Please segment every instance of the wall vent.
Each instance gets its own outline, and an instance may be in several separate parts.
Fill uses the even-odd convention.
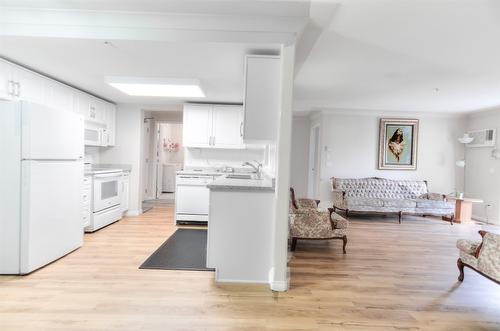
[[[466,145],[469,147],[495,147],[496,143],[496,129],[482,129],[484,130],[480,130],[472,131],[468,132],[469,135],[474,138],[472,142]]]

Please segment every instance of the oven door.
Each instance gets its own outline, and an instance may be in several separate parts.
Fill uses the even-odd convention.
[[[108,208],[116,206],[120,204],[121,200],[121,191],[120,186],[121,174],[113,173],[108,174],[98,174],[94,176],[93,212],[98,212]]]

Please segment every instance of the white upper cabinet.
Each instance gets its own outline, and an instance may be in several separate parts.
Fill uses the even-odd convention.
[[[0,99],[7,100],[23,100],[47,106],[54,109],[78,113],[84,117],[87,125],[99,128],[101,135],[106,137],[101,141],[100,146],[114,146],[116,133],[116,106],[110,103],[92,96],[86,93],[22,67],[4,60],[0,59]]]
[[[276,56],[248,55],[245,62],[245,84],[244,117],[244,127],[243,138],[245,142],[256,141],[276,141],[279,115],[281,94],[280,90],[281,80],[281,64],[280,57]]]
[[[45,94],[48,99],[46,102],[47,105],[52,108],[63,111],[73,111],[73,90],[66,86],[55,81],[47,80],[45,86]]]
[[[184,105],[183,122],[183,144],[187,147],[211,147],[212,137],[212,105],[190,104]]]
[[[240,149],[245,147],[242,139],[243,117],[243,110],[241,106],[233,105],[188,104],[187,103],[184,107],[183,136],[183,143],[185,147],[214,148]]]
[[[46,95],[44,89],[44,85],[46,81],[43,77],[35,73],[25,69],[21,68],[15,68],[13,75],[14,81],[19,84],[18,87],[18,99],[24,100],[35,103],[41,104],[45,104],[46,99]]]
[[[0,99],[6,100],[10,100],[15,98],[15,85],[13,79],[13,71],[14,67],[10,63],[0,60]]]
[[[218,148],[244,148],[243,141],[243,109],[241,106],[227,105],[213,105],[213,111],[212,146]]]
[[[89,103],[89,107],[88,118],[93,121],[104,124],[107,122],[105,120],[106,116],[105,103],[102,101],[96,98],[92,97],[90,97]]]
[[[112,104],[108,103],[105,104],[106,128],[107,142],[107,146],[115,146],[116,132],[115,128],[116,118],[116,106]]]

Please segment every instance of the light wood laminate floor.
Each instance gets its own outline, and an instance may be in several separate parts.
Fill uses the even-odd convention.
[[[215,285],[213,272],[139,270],[138,266],[175,230],[172,208],[155,208],[144,215],[125,219],[93,234],[86,235],[83,248],[26,277],[0,276],[0,330],[276,330],[500,330],[500,286],[467,269],[463,284],[457,283],[455,239],[463,237],[477,239],[478,225],[454,225],[434,219],[405,217],[401,226],[394,217],[355,216],[351,221],[347,256],[342,254],[341,241],[299,243],[296,251],[290,256],[291,288],[287,293],[273,293],[265,286]]]

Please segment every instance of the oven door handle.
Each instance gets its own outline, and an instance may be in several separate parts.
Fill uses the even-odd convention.
[[[112,173],[108,173],[110,174],[97,174],[93,176],[96,178],[104,178],[117,177],[115,178],[120,179],[122,175],[120,174]]]

